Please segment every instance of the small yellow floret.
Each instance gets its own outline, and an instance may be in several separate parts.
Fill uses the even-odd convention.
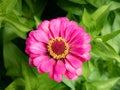
[[[69,46],[65,39],[64,39],[60,37],[58,37],[51,39],[49,42],[47,48],[48,46],[48,51],[49,53],[53,58],[59,60],[57,59],[61,59],[65,58],[69,51]],[[53,52],[52,48],[52,44],[56,41],[62,41],[63,42],[65,46],[65,50],[62,54],[58,55],[57,54]]]

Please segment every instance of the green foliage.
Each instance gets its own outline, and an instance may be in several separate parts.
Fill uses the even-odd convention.
[[[0,59],[1,57],[0,66],[1,64],[0,72],[4,72],[0,76],[0,90],[71,90],[119,90],[120,88],[120,32],[120,0],[0,0],[0,47]],[[90,60],[84,63],[82,69],[84,74],[77,79],[79,80],[73,81],[69,80],[63,77],[63,82],[59,83],[55,82],[55,81],[48,78],[48,73],[40,75],[36,70],[36,68],[30,67],[28,63],[28,57],[24,52],[25,44],[25,40],[29,31],[35,29],[40,22],[50,16],[51,20],[56,14],[56,17],[65,16],[72,20],[77,21],[79,25],[84,27],[86,31],[91,35],[92,39],[91,43],[92,47],[91,53],[92,57]],[[48,11],[49,12],[54,12],[49,15]],[[9,80],[5,80],[5,78],[8,79]],[[54,9],[57,8],[57,12],[56,9]]]

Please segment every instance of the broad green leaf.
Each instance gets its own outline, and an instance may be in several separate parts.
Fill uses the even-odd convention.
[[[67,78],[63,77],[63,81],[62,79],[63,83],[65,83],[69,88],[70,86],[71,90],[75,90],[75,81],[69,80]]]
[[[87,4],[86,0],[69,0],[69,1],[79,4]]]
[[[94,24],[92,22],[92,19],[90,15],[85,8],[83,14],[82,18],[83,24],[85,24],[88,28],[92,25],[90,24]]]
[[[111,4],[110,10],[112,10],[110,11],[115,10],[120,8],[120,3],[112,1],[110,2]]]
[[[88,2],[92,5],[98,8],[99,7],[108,3],[110,0],[85,0]]]
[[[33,0],[25,0],[25,1],[29,7],[32,13],[34,13]]]
[[[14,77],[15,76],[21,76],[22,75],[21,70],[21,63],[24,62],[24,58],[26,57],[12,42],[8,42],[10,43],[5,43],[4,46],[4,50],[3,48],[4,52],[3,55],[4,53],[4,60],[5,66],[7,70],[7,75]]]
[[[19,36],[20,37],[24,39],[26,38],[26,33],[22,32],[18,30],[10,24],[8,23],[6,23],[4,29],[3,30],[4,34],[3,32],[4,38],[4,42],[9,42],[9,41],[14,39]]]
[[[69,2],[66,0],[59,0],[58,3],[59,6],[63,9],[73,14],[77,15],[81,15],[82,13],[82,9],[83,9],[80,5],[70,2]]]
[[[119,26],[120,20],[120,16],[118,12],[114,13],[115,12],[110,13],[112,14],[110,18],[109,16],[109,18],[104,24],[104,26],[102,30],[102,34],[101,38],[103,35],[107,35],[108,33],[108,35],[113,33],[114,32],[120,32],[116,30],[120,30],[120,24]],[[113,47],[118,54],[120,50],[119,46],[120,42],[119,38],[120,40],[120,35],[117,35],[117,36],[106,42],[110,43],[108,44]],[[111,19],[112,18],[114,19]],[[109,20],[110,19],[112,20]],[[114,20],[114,21],[113,22],[113,20]]]
[[[5,90],[25,90],[25,86],[24,88],[25,83],[23,79],[21,78],[17,78],[17,79],[13,81],[10,85],[5,88]]]
[[[120,57],[111,46],[105,43],[103,43],[101,39],[97,39],[96,41],[92,43],[93,46],[92,53],[96,54],[97,56],[101,56],[99,57],[110,59],[108,58],[114,59],[120,63]]]
[[[98,35],[99,34],[104,24],[104,22],[106,19],[109,13],[109,9],[111,4],[106,5],[102,6],[95,11],[92,15],[91,18],[92,16],[93,21],[94,21],[96,26],[95,31],[92,32],[96,35]]]
[[[88,78],[89,81],[94,81],[99,79],[100,77],[100,73],[98,69],[95,65],[92,65],[94,64],[89,61],[88,64],[89,64],[90,74]]]
[[[105,15],[108,15],[108,12],[111,4],[106,5],[102,6],[95,11],[92,15],[92,18],[97,21],[97,20],[101,20],[102,19],[101,23],[102,21],[103,23],[103,19],[107,16]]]
[[[1,0],[0,3],[0,13],[7,14],[12,11],[17,2],[17,0]]]
[[[88,79],[90,74],[90,70],[88,62],[84,62],[86,63],[83,63],[82,69],[83,75],[87,81]]]
[[[11,15],[7,15],[5,19],[5,21],[9,22],[11,24],[19,30],[23,32],[27,32],[31,30],[30,26],[27,25],[22,23],[15,17]]]
[[[11,0],[13,1],[9,0],[0,0],[0,26],[1,28],[1,23],[4,19],[5,15],[12,11],[17,1],[18,0]]]
[[[120,78],[111,78],[111,79],[99,81],[97,81],[89,83],[85,83],[86,89],[87,90],[111,90],[113,86],[117,83]]]
[[[115,12],[115,20],[114,18],[112,29],[115,30],[119,30],[120,28],[120,23],[119,25],[120,21],[120,13],[119,12]]]
[[[21,16],[23,12],[22,9],[22,0],[17,0],[17,2],[15,6],[13,11],[17,16]]]
[[[49,74],[38,74],[38,77],[36,81],[37,81],[37,83],[38,89],[36,90],[65,90],[63,89],[68,90],[70,89],[63,83],[58,83],[55,81],[50,79],[48,75]]]
[[[29,7],[33,15],[38,16],[36,17],[41,17],[43,11],[46,5],[48,0],[25,0],[26,3]]]
[[[92,65],[94,64],[90,61],[83,63],[82,72],[83,70],[83,75],[87,81],[91,81],[98,80],[100,78],[100,74],[97,67],[94,66],[96,65]]]
[[[39,87],[35,85],[37,85],[36,80],[37,82],[37,76],[35,72],[30,68],[30,65],[29,67],[27,63],[21,63],[22,71],[21,73],[23,74],[25,81],[25,90],[35,90]]]
[[[41,22],[43,22],[36,16],[34,16],[35,23],[36,25],[36,29],[40,23]]]
[[[101,36],[98,38],[101,38],[103,42],[107,41],[114,38],[115,37],[120,34],[120,30],[118,30],[116,31],[106,35]]]

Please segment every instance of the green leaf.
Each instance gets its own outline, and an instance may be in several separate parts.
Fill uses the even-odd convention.
[[[106,5],[102,6],[95,11],[92,15],[93,16],[91,16],[93,20],[96,24],[96,28],[94,29],[97,30],[92,32],[97,33],[95,35],[100,33],[100,32],[104,24],[104,22],[106,19],[109,13],[109,9],[111,4]]]
[[[86,89],[87,90],[111,90],[113,86],[117,83],[120,78],[113,78],[111,79],[105,80],[93,82],[89,83],[85,83]]]
[[[34,16],[35,23],[36,25],[36,29],[40,23],[41,22],[43,22],[36,16]]]
[[[8,13],[12,11],[17,2],[17,0],[1,0],[0,3],[0,13],[8,14]]]
[[[79,4],[86,4],[88,3],[84,0],[69,0],[69,1]]]
[[[85,0],[88,2],[92,5],[98,8],[99,7],[108,3],[110,0]]]
[[[98,38],[101,38],[103,42],[105,42],[109,40],[114,38],[115,37],[119,34],[120,34],[120,30],[118,30],[116,31],[106,35],[101,36]]]
[[[89,65],[88,62],[84,62],[86,63],[83,63],[82,69],[83,73],[83,77],[84,76],[86,80],[88,80],[90,73]]]
[[[81,15],[82,13],[82,9],[83,9],[80,5],[70,2],[66,0],[59,0],[58,3],[59,6],[63,9],[73,14],[77,15]]]
[[[75,81],[68,80],[67,78],[63,77],[63,81],[62,79],[63,83],[65,83],[69,88],[70,86],[71,90],[75,90]]]
[[[4,29],[3,30],[4,34],[3,32],[4,38],[4,42],[9,42],[9,41],[14,39],[19,36],[20,37],[24,39],[26,39],[26,33],[22,32],[18,30],[10,24],[8,23],[6,23]]]
[[[110,11],[115,10],[120,8],[120,3],[112,1],[110,2],[111,4],[110,10],[112,10]]]
[[[98,68],[94,66],[96,65],[92,65],[94,64],[90,61],[83,63],[82,69],[83,73],[83,75],[87,81],[91,81],[98,80],[100,78],[100,74]]]
[[[116,52],[111,46],[107,44],[102,42],[102,40],[98,38],[99,39],[95,39],[97,40],[92,43],[93,47],[92,52],[93,53],[97,56],[99,56],[105,59],[106,58],[107,59],[112,58],[110,59],[114,59],[120,63],[120,57]]]
[[[27,25],[20,22],[17,18],[18,17],[15,17],[11,15],[7,15],[5,19],[5,21],[9,22],[11,24],[19,30],[23,32],[27,32],[31,30],[30,26]]]
[[[25,83],[23,79],[21,78],[17,78],[17,79],[13,81],[10,85],[5,88],[5,90],[24,90],[25,89],[24,85]]]
[[[119,26],[120,20],[120,13],[119,12],[115,12],[115,17],[112,28],[114,30],[120,30],[120,24]]]
[[[85,8],[83,14],[82,18],[83,24],[84,24],[88,27],[90,27],[92,23],[92,19],[90,15]]]
[[[41,17],[42,13],[44,9],[47,4],[47,1],[49,0],[25,0],[26,3],[29,7],[33,15],[38,16],[36,17]]]
[[[102,22],[106,15],[106,14],[109,15],[107,14],[109,10],[111,4],[109,4],[107,5],[102,6],[95,11],[92,15],[92,18],[97,21],[97,20],[101,20],[102,17],[102,21],[100,22]]]
[[[22,75],[21,70],[21,63],[24,62],[24,58],[26,57],[12,42],[8,42],[10,43],[6,43],[5,42],[4,47],[3,51],[4,49],[3,55],[4,53],[4,60],[5,66],[7,70],[7,75],[14,77],[15,76],[21,76]]]

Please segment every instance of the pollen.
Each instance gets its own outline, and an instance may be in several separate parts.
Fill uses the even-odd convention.
[[[52,39],[49,41],[47,48],[48,48],[49,55],[50,54],[54,59],[58,60],[59,59],[64,59],[68,53],[69,51],[69,46],[66,40],[61,37],[57,37]]]

